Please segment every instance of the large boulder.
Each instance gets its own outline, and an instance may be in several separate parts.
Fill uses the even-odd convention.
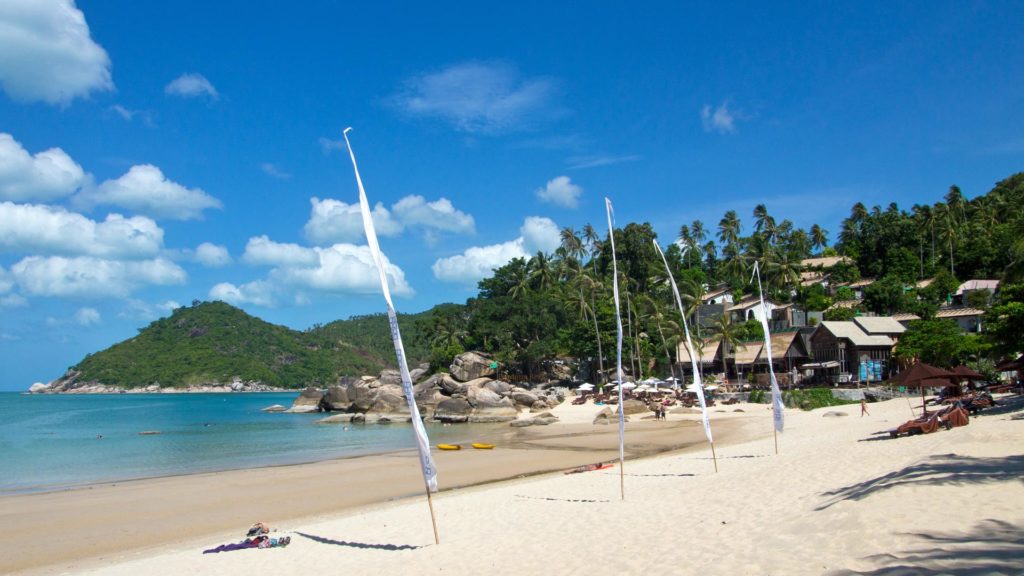
[[[437,381],[432,378],[413,386],[414,398],[419,408],[422,412],[428,413],[433,411],[437,404],[446,398],[442,393]]]
[[[271,412],[269,413],[278,412],[284,412],[288,409],[284,406],[279,404],[275,404],[262,409],[260,410],[263,412]]]
[[[521,388],[514,388],[510,395],[514,402],[518,405],[526,407],[532,407],[540,398],[536,394]]]
[[[381,385],[401,385],[402,383],[400,370],[386,369],[380,373],[380,375],[378,379]]]
[[[643,414],[649,411],[648,405],[642,401],[634,399],[627,399],[623,401],[621,408],[627,416],[635,414]]]
[[[408,415],[410,411],[401,386],[393,385],[386,385],[377,389],[373,403],[367,412],[378,414],[404,414]]]
[[[485,423],[508,422],[516,419],[518,415],[518,411],[512,406],[507,406],[503,407],[474,408],[469,417],[468,421],[471,423]]]
[[[467,400],[456,398],[448,398],[438,403],[434,410],[433,419],[437,421],[451,423],[463,423],[468,421],[472,408]]]
[[[455,357],[450,367],[450,373],[457,380],[463,382],[467,382],[478,378],[492,376],[496,373],[496,363],[489,356],[479,352],[466,352]]]
[[[515,405],[511,398],[503,397],[486,387],[468,387],[467,393],[467,397],[470,404],[474,409],[485,409],[508,408],[515,412]]]
[[[410,376],[411,382],[416,383],[421,378],[428,372],[428,368],[421,367],[410,370]]]
[[[499,395],[505,395],[490,385],[494,383],[495,381],[488,377],[482,377],[470,380],[464,383],[464,385],[467,390],[477,388],[486,388]]]
[[[306,387],[293,402],[292,407],[288,410],[291,412],[315,412],[320,411],[319,403],[323,397],[323,392],[313,387]]]
[[[465,395],[467,388],[465,384],[453,378],[448,374],[440,374],[440,381],[439,383],[444,394],[449,396],[453,396],[458,394]]]
[[[366,378],[352,381],[346,388],[346,395],[351,404],[347,411],[364,413],[370,410],[376,399],[376,386],[373,384],[379,384],[375,378],[366,379]]]
[[[485,387],[502,396],[508,396],[512,393],[514,389],[512,385],[506,382],[498,380],[489,380],[485,385]]]
[[[29,389],[29,393],[33,394],[44,393],[49,391],[49,385],[39,382],[35,382]]]
[[[348,386],[353,383],[359,381],[349,377],[343,377],[338,385],[332,386],[328,388],[321,401],[321,407],[326,411],[348,411],[352,405],[352,401],[348,395]]]
[[[613,412],[609,406],[605,406],[595,417],[593,421],[593,424],[607,425],[611,423],[613,416]]]

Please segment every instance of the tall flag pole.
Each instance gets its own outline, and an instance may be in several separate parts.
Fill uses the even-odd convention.
[[[617,369],[618,395],[619,450],[620,476],[620,497],[624,501],[624,421],[623,390],[625,382],[623,381],[622,358],[623,331],[621,318],[616,256],[614,239],[613,210],[611,201],[606,197],[605,202],[613,260],[613,295],[616,313],[617,341]]]
[[[774,428],[773,433],[775,445],[775,453],[778,454],[778,432],[782,432],[784,427],[784,406],[781,394],[774,371],[769,328],[767,320],[769,312],[765,304],[759,271],[758,261],[754,261],[754,275],[757,280],[761,311],[760,320],[763,329],[765,342],[765,351],[767,355],[771,386]]]
[[[718,470],[713,440],[704,394],[702,380],[698,368],[697,361],[692,342],[685,313],[678,288],[666,258],[655,238],[653,243],[665,266],[676,304],[682,319],[686,345],[690,358],[696,392],[700,405],[704,430],[711,449],[716,474]]]
[[[412,425],[415,435],[433,529],[435,544],[439,544],[439,539],[435,514],[432,504],[431,493],[438,490],[436,468],[430,453],[429,442],[415,399],[414,393],[397,319],[397,315],[392,301],[385,271],[384,259],[380,250],[368,202],[358,169],[355,157],[347,135],[352,127],[347,127],[343,133],[353,166],[358,187],[362,219],[368,245],[378,272],[382,290],[387,306],[387,313],[404,392],[410,412]]]

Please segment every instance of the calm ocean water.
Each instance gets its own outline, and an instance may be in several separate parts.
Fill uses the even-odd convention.
[[[264,413],[260,409],[275,404],[290,405],[297,393],[245,394],[95,395],[25,395],[17,393],[0,393],[0,494],[51,490],[119,480],[327,460],[340,457],[383,452],[415,447],[410,425],[349,425],[347,432],[339,425],[314,425],[321,415]],[[466,431],[453,427],[427,426],[429,436],[434,443],[466,435]],[[159,430],[161,435],[139,436],[139,431]]]

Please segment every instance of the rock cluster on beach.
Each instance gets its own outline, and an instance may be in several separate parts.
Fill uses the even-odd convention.
[[[80,372],[74,370],[70,370],[62,376],[48,383],[34,383],[27,391],[32,394],[106,394],[159,393],[206,393],[229,392],[258,392],[283,391],[284,389],[265,385],[259,382],[243,381],[236,379],[229,383],[220,383],[216,382],[190,385],[186,387],[165,387],[157,383],[130,388],[108,385],[93,381],[79,381]]]
[[[517,419],[521,410],[543,413],[563,402],[564,396],[552,389],[532,390],[495,379],[496,363],[483,353],[469,352],[455,358],[448,373],[438,373],[426,377],[428,366],[424,364],[410,372],[417,407],[424,420],[445,423],[476,423],[507,422]],[[374,423],[407,422],[411,420],[410,411],[402,389],[400,373],[396,370],[383,370],[379,376],[344,377],[335,385],[323,390],[308,388],[302,391],[287,411],[294,413],[329,412],[334,414],[318,422],[325,424],[338,423]],[[545,418],[533,418],[530,423],[541,423]]]

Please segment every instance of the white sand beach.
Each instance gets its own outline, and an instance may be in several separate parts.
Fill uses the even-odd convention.
[[[479,484],[524,473],[561,469],[616,458],[616,427],[591,425],[597,407],[563,405],[554,411],[562,420],[540,432],[530,427],[497,439],[497,449],[437,454],[442,491],[433,497],[441,543],[435,546],[428,510],[413,456],[392,458],[400,467],[353,469],[340,462],[153,480],[53,494],[0,499],[0,517],[15,534],[3,540],[5,563],[32,547],[33,538],[48,538],[41,526],[18,529],[33,510],[62,510],[66,517],[48,537],[51,563],[6,565],[19,573],[122,575],[155,574],[588,574],[1020,574],[1024,563],[1024,399],[1010,397],[963,428],[894,440],[881,433],[911,418],[910,403],[905,398],[869,405],[870,415],[861,417],[858,404],[807,412],[787,410],[786,430],[778,438],[779,454],[774,454],[770,413],[765,405],[738,404],[711,408],[720,472],[715,472],[695,414],[670,414],[668,423],[634,419],[627,426],[627,444],[636,455],[646,447],[677,448],[671,452],[625,462],[625,501],[619,498],[619,467],[570,475],[554,472]],[[124,548],[61,549],[64,526],[84,527],[97,516],[86,503],[95,497],[111,507],[118,502],[150,502],[150,508],[132,504],[97,529],[131,533],[155,525],[179,527],[153,540],[111,537]],[[262,519],[293,539],[289,547],[202,554],[203,549],[241,540],[248,525]],[[365,499],[330,498],[330,486],[369,490]],[[411,496],[386,502],[385,484]],[[218,506],[203,496],[207,486],[221,500]],[[845,412],[845,417],[825,417],[826,412]]]

